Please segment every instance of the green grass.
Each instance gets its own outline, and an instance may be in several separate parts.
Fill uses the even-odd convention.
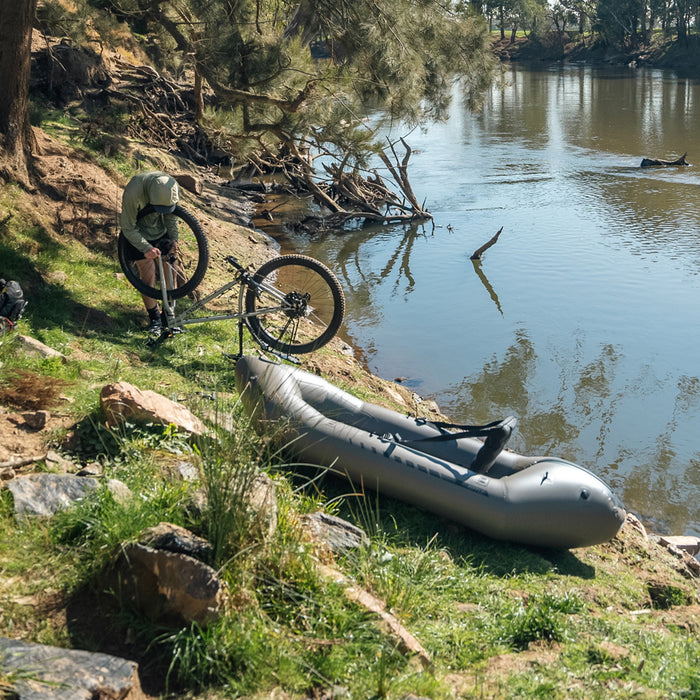
[[[13,334],[0,338],[0,386],[8,386],[23,370],[43,379],[62,380],[60,410],[75,421],[70,447],[56,434],[55,446],[80,465],[98,461],[106,477],[123,481],[134,496],[121,502],[106,489],[49,520],[15,520],[8,492],[0,492],[0,634],[64,646],[101,649],[105,633],[112,640],[130,639],[129,654],[139,660],[143,672],[159,678],[169,691],[209,693],[211,697],[269,697],[276,689],[294,699],[337,686],[356,698],[432,697],[555,698],[700,697],[699,644],[687,606],[698,601],[698,585],[634,541],[570,552],[544,551],[491,541],[409,505],[357,490],[337,475],[287,463],[272,434],[256,435],[235,391],[234,364],[224,355],[237,347],[235,325],[206,324],[152,350],[145,346],[140,297],[118,278],[114,258],[49,232],[49,223],[10,185],[0,192],[0,256],[5,276],[28,281],[30,305],[18,328],[63,352],[67,360],[24,358]],[[164,628],[121,600],[105,578],[120,546],[162,520],[187,527],[213,544],[211,561],[229,588],[226,615],[209,627]],[[399,648],[397,638],[384,629],[375,615],[345,597],[343,586],[321,575],[316,564],[330,557],[304,534],[299,515],[322,508],[348,519],[368,532],[370,545],[332,559],[352,584],[372,593],[420,642],[434,661],[426,670]],[[167,427],[128,425],[108,430],[100,410],[99,393],[104,384],[123,380],[185,402],[196,414],[208,417],[213,432],[206,439],[188,440]],[[250,493],[262,473],[275,486],[277,527],[272,529],[247,506]],[[46,610],[89,610],[99,624],[64,623]],[[199,479],[191,483],[172,477],[180,461],[197,466]],[[375,397],[359,375],[345,387],[371,401]]]

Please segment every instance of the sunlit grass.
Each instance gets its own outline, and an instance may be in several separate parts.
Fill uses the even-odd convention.
[[[66,647],[76,642],[59,619],[37,603],[50,595],[69,603],[85,592],[112,603],[100,610],[100,623],[114,639],[134,637],[148,667],[161,669],[172,691],[202,691],[213,697],[269,697],[276,689],[290,697],[308,697],[337,686],[357,698],[547,697],[551,698],[700,697],[699,643],[693,629],[651,617],[697,602],[696,585],[675,572],[652,589],[638,575],[637,568],[656,566],[644,546],[626,553],[636,566],[623,562],[623,547],[593,548],[584,552],[550,552],[492,541],[412,506],[354,487],[339,476],[289,463],[272,433],[257,435],[239,402],[231,356],[239,348],[236,323],[201,324],[155,348],[146,345],[141,298],[119,275],[114,258],[50,234],[25,206],[21,192],[9,185],[0,191],[0,253],[12,276],[29,275],[36,284],[20,329],[63,353],[64,358],[29,358],[20,353],[17,334],[0,338],[0,383],[24,371],[65,381],[59,410],[75,418],[69,447],[58,434],[53,444],[78,466],[97,461],[105,479],[119,479],[133,495],[120,501],[107,488],[50,520],[16,520],[9,491],[0,491],[0,633]],[[102,577],[122,545],[163,520],[188,528],[213,544],[212,564],[228,588],[225,614],[214,625],[166,630],[120,602]],[[98,399],[102,386],[123,380],[181,402],[206,421],[211,433],[194,441],[165,426],[106,427]],[[418,639],[434,663],[423,669],[367,609],[347,599],[345,585],[320,573],[318,562],[328,562],[343,572],[349,582],[383,600],[387,611]],[[341,555],[332,555],[304,532],[301,515],[321,509],[342,516],[365,530],[370,544]],[[260,476],[274,489],[276,527],[270,528],[247,505],[247,497]],[[199,476],[189,482],[175,476],[177,463],[191,464]],[[368,401],[377,400],[370,389],[357,390],[358,376],[346,385]],[[103,325],[80,315],[100,312]],[[244,349],[258,351],[246,334]]]

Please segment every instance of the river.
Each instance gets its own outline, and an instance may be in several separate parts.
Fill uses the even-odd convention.
[[[661,70],[567,66],[528,68],[512,65],[489,92],[480,115],[468,112],[457,93],[448,122],[409,132],[394,128],[391,136],[405,135],[413,150],[409,170],[413,190],[434,216],[434,225],[369,227],[315,237],[293,234],[281,235],[283,247],[318,257],[336,272],[346,292],[348,311],[344,331],[372,372],[389,379],[400,377],[421,396],[430,397],[456,422],[477,423],[515,415],[519,425],[508,446],[521,453],[558,455],[588,467],[612,486],[627,507],[657,532],[700,535],[700,170],[696,167],[640,168],[642,157],[673,159],[687,151],[691,165],[700,155],[694,148],[700,123],[700,83]],[[469,255],[502,228],[501,237],[476,264]]]

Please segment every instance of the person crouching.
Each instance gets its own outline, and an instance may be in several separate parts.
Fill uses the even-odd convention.
[[[134,262],[139,272],[140,279],[149,286],[154,287],[156,276],[156,259],[173,246],[178,237],[178,219],[173,213],[179,200],[178,185],[174,178],[164,172],[150,171],[135,175],[126,186],[123,193],[120,219],[121,235],[125,239],[126,249],[126,257]],[[148,333],[159,333],[162,326],[157,300],[141,294],[149,319]]]

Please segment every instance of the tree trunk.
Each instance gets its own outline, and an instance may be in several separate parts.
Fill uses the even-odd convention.
[[[29,76],[30,72],[32,24],[35,16],[37,0],[0,0],[0,179],[7,180],[15,179],[25,186],[29,186],[29,177],[27,165],[35,141],[29,120],[28,109]]]

